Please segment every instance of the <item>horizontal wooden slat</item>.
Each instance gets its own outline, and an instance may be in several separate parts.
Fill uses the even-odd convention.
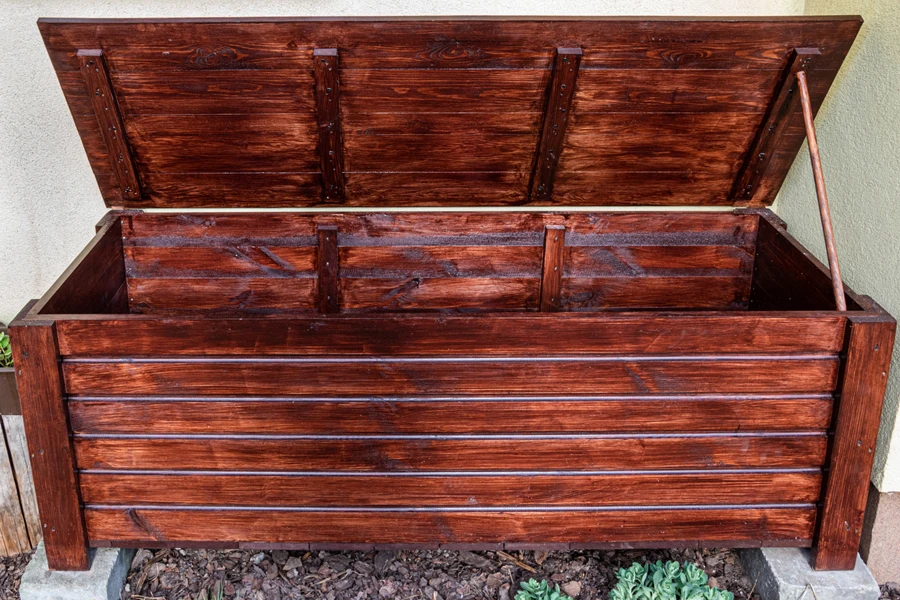
[[[717,353],[753,353],[764,347],[768,352],[801,353],[837,353],[843,345],[845,317],[837,315],[792,316],[751,313],[720,315],[590,315],[561,313],[553,315],[384,315],[373,317],[324,316],[283,319],[185,319],[135,320],[110,318],[102,321],[61,320],[57,323],[60,351],[63,355],[137,356],[180,355],[226,355],[247,356],[251,347],[253,355],[348,355],[417,356],[502,355],[522,356],[596,354],[684,354],[709,352],[710,340],[715,340]]]
[[[227,173],[160,173],[152,172],[144,174],[143,189],[149,207],[165,207],[165,199],[177,194],[184,207],[198,207],[209,206],[211,202],[224,207],[244,207],[267,208],[320,204],[321,181],[319,172],[249,172]]]
[[[365,106],[362,112],[349,112],[343,116],[342,125],[347,132],[357,136],[413,134],[431,135],[438,134],[481,134],[538,135],[541,115],[538,111],[519,112],[507,110],[489,113],[479,114],[477,119],[473,119],[469,112],[452,113],[444,112],[365,112]]]
[[[482,246],[460,247],[395,247],[386,246],[382,247],[345,247],[340,249],[341,278],[401,278],[405,280],[411,277],[535,277],[540,275],[541,261],[541,248],[537,246],[508,246],[496,247]]]
[[[361,135],[346,132],[345,143],[347,154],[345,165],[346,171],[384,171],[399,172],[422,171],[524,171],[530,163],[536,136],[532,135],[476,134],[444,134],[422,135],[418,134],[383,136]]]
[[[267,311],[278,310],[314,310],[315,277],[284,279],[258,278],[201,278],[180,278],[130,279],[128,291],[131,308],[136,312],[146,312],[158,310],[182,310],[195,312],[202,309],[217,310]]]
[[[577,474],[445,476],[423,475],[249,475],[121,473],[82,472],[79,477],[83,502],[90,504],[135,505],[159,504],[174,505],[206,505],[212,500],[222,506],[311,507],[362,507],[583,506],[702,505],[714,499],[719,504],[815,503],[819,497],[822,475],[817,471],[772,472],[736,471],[719,473],[711,472],[590,475]]]
[[[145,170],[151,172],[180,172],[301,171],[311,171],[317,166],[316,151],[316,127],[310,120],[287,114],[273,115],[165,115],[132,117],[127,122],[126,129],[138,163]]]
[[[748,272],[753,259],[747,251],[740,247],[718,246],[665,246],[605,247],[601,246],[575,247],[566,247],[563,273],[568,277],[622,276],[629,275],[637,277],[651,275],[740,275]]]
[[[812,508],[742,508],[670,509],[610,511],[437,511],[415,512],[330,511],[298,512],[246,510],[172,510],[87,507],[85,514],[88,533],[92,540],[125,540],[135,542],[216,540],[222,542],[265,540],[270,543],[295,542],[435,543],[440,542],[474,543],[497,542],[545,543],[552,542],[577,543],[646,542],[707,540],[712,545],[732,546],[739,541],[785,545],[808,546],[812,537],[816,511]]]
[[[405,398],[324,400],[319,399],[267,401],[232,399],[119,399],[73,400],[68,403],[72,432],[90,434],[322,434],[515,433],[714,432],[826,430],[831,414],[831,397],[658,397],[637,396],[588,399],[552,397],[537,400],[519,399],[409,399]]]
[[[598,170],[599,165],[595,165],[591,170],[559,172],[554,189],[554,205],[574,206],[628,205],[651,206],[675,205],[696,206],[729,206],[727,195],[730,190],[731,180],[719,174],[707,172],[703,169],[673,171],[623,170]]]
[[[580,278],[564,277],[562,281],[561,300],[564,310],[643,309],[737,309],[746,307],[750,291],[750,278],[746,276],[709,276],[705,277],[683,276],[657,277],[590,277]]]
[[[170,277],[221,277],[235,276],[294,277],[298,275],[315,276],[315,264],[316,248],[312,246],[270,248],[257,246],[234,245],[219,247],[129,247],[125,249],[126,273],[133,278]]]
[[[540,280],[535,277],[527,278],[465,278],[408,276],[402,279],[348,278],[342,280],[342,307],[347,310],[391,310],[414,309],[425,310],[448,309],[490,310],[523,310],[536,308],[539,302]]]
[[[611,470],[719,468],[796,468],[819,467],[824,461],[827,439],[822,433],[813,435],[785,434],[744,434],[688,436],[531,436],[449,437],[445,436],[357,437],[270,437],[262,436],[239,438],[201,437],[130,437],[104,438],[75,436],[75,447],[78,469],[213,470],[240,471],[423,471]]]
[[[72,394],[95,395],[110,394],[158,395],[163,394],[231,395],[355,395],[368,394],[391,395],[428,394],[545,394],[548,389],[564,389],[569,393],[779,393],[832,391],[836,385],[838,358],[822,356],[789,359],[772,357],[725,359],[721,357],[643,360],[611,358],[600,360],[573,359],[465,360],[389,359],[355,360],[253,361],[202,360],[175,362],[65,362],[63,366],[68,392]]]

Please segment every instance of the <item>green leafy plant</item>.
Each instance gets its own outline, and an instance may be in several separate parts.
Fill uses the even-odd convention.
[[[547,581],[543,580],[539,582],[532,578],[529,581],[521,583],[521,590],[516,593],[515,600],[573,600],[572,598],[561,591],[558,584],[551,588]]]
[[[708,586],[708,576],[693,563],[685,562],[682,567],[677,561],[658,562],[642,565],[634,562],[629,569],[619,569],[617,576],[618,584],[610,591],[609,600],[734,600],[733,593]]]
[[[12,354],[10,342],[10,337],[4,332],[0,332],[0,368],[11,368],[13,364]]]

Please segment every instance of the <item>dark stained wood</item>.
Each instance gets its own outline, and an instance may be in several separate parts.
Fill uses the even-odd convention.
[[[347,360],[307,359],[231,360],[225,359],[157,361],[139,359],[131,362],[67,361],[63,366],[68,391],[72,394],[91,395],[114,394],[156,395],[177,393],[187,395],[318,395],[329,396],[443,394],[476,395],[541,395],[549,389],[566,389],[570,394],[669,393],[783,393],[832,391],[835,387],[838,358],[831,356],[761,357],[687,357],[672,359],[657,357],[637,357],[498,359],[359,359]]]
[[[75,468],[75,459],[65,404],[54,323],[47,321],[29,321],[17,320],[10,325],[14,363],[16,368],[18,389],[29,447],[34,483],[41,521],[41,529],[49,567],[55,570],[85,570],[89,568],[88,543]]]
[[[314,311],[317,287],[316,279],[312,277],[285,279],[259,278],[172,278],[130,279],[128,292],[132,313],[147,313],[162,312],[195,314],[199,310],[217,311],[225,313],[239,311],[247,314],[292,311],[307,312]]]
[[[564,268],[565,246],[565,226],[548,226],[545,232],[544,241],[542,271],[540,308],[542,312],[558,311],[561,303],[561,284]]]
[[[752,200],[766,171],[772,163],[772,159],[782,137],[787,130],[792,116],[799,108],[800,96],[797,87],[797,72],[814,69],[815,60],[822,54],[818,48],[797,48],[792,51],[785,71],[776,87],[774,96],[768,107],[767,112],[750,147],[746,151],[746,155],[729,197],[736,202],[748,202]]]
[[[118,182],[123,201],[140,203],[142,195],[137,173],[126,136],[122,118],[117,104],[105,59],[101,49],[79,49],[77,53],[83,75],[87,95],[92,99],[92,108],[105,142],[108,155]]]
[[[340,49],[341,120],[344,140],[343,148],[345,204],[356,206],[399,204],[410,206],[555,204],[735,204],[728,194],[794,48],[820,48],[822,53],[811,81],[812,106],[819,107],[861,23],[858,17],[790,20],[506,19],[373,20],[127,21],[44,21],[39,25],[107,203],[123,204],[105,146],[91,122],[90,100],[71,78],[80,69],[73,54],[80,48],[103,48],[128,134],[139,128],[130,122],[179,115],[204,117],[193,122],[200,143],[176,136],[143,136],[136,163],[149,207],[328,205],[316,188],[338,185],[324,180],[313,148],[301,154],[288,142],[241,164],[238,177],[232,153],[216,153],[224,138],[247,136],[253,147],[268,139],[274,146],[282,136],[217,126],[215,116],[233,115],[237,123],[268,118],[269,127],[292,131],[316,126],[316,90],[315,81],[316,49]],[[565,143],[562,148],[552,197],[536,198],[529,188],[540,117],[553,73],[556,49],[575,45],[585,48]],[[752,201],[755,206],[772,201],[802,141],[802,135],[784,135]],[[652,121],[674,114],[704,118],[713,113],[730,115],[717,125],[722,137],[662,135]],[[645,113],[648,122],[624,137],[575,126],[579,116]],[[212,160],[202,169],[199,158],[180,163],[180,176],[172,177],[173,156],[188,156],[187,147]],[[325,170],[339,179],[342,168],[333,164]],[[739,112],[749,117],[739,124],[727,123]],[[622,141],[633,153],[612,146]]]
[[[164,347],[167,356],[248,356],[309,356],[541,356],[643,354],[700,354],[710,351],[710,340],[716,340],[715,350],[724,354],[750,354],[764,349],[771,353],[837,354],[843,346],[846,318],[834,315],[753,312],[710,315],[625,315],[615,314],[593,315],[562,313],[550,315],[401,315],[309,317],[293,316],[287,319],[199,318],[160,318],[149,320],[105,319],[98,321],[65,320],[58,323],[60,353],[69,356],[158,356]]]
[[[111,314],[128,312],[128,304],[125,265],[123,254],[122,228],[119,219],[111,219],[101,228],[90,242],[36,305],[33,311],[58,314],[75,313],[90,313]]]
[[[552,198],[553,186],[566,132],[566,128],[569,118],[583,51],[579,48],[557,48],[541,131],[535,158],[530,187],[530,199],[534,201],[545,201]]]
[[[817,468],[824,463],[827,441],[825,432],[811,434],[743,434],[684,436],[494,436],[483,438],[469,436],[321,437],[214,436],[150,437],[109,437],[75,436],[77,466],[82,469],[116,469],[253,471],[264,465],[265,471],[365,471],[370,472],[457,471],[531,471],[535,470],[608,471],[645,469],[763,468]]]
[[[72,399],[68,404],[74,433],[90,434],[321,434],[334,435],[351,434],[582,433],[796,431],[824,431],[831,422],[831,396],[810,394],[806,396],[641,396],[587,397],[548,396],[541,398],[413,398],[285,399],[264,401],[229,398],[126,398]]]
[[[128,505],[158,504],[190,506],[207,505],[212,498],[220,506],[312,507],[392,507],[415,506],[431,507],[574,506],[646,506],[650,497],[659,505],[702,505],[714,498],[720,504],[813,504],[818,500],[822,475],[815,470],[799,471],[748,471],[677,473],[569,474],[448,476],[428,475],[281,475],[179,474],[88,472],[79,475],[85,504]]]
[[[413,543],[506,541],[511,542],[590,542],[596,540],[623,542],[702,539],[717,547],[715,542],[729,540],[777,541],[783,545],[808,545],[815,518],[815,508],[738,508],[654,509],[642,511],[636,519],[635,511],[491,511],[373,512],[369,511],[305,512],[234,510],[166,510],[138,507],[91,507],[86,510],[88,529],[93,539],[124,539],[137,542],[195,540],[199,537],[231,542],[262,538],[276,542],[290,542],[316,540],[327,542]]]
[[[313,53],[316,100],[316,112],[319,137],[318,151],[320,156],[322,180],[323,184],[322,198],[325,203],[341,202],[344,198],[344,150],[341,115],[341,100],[339,76],[339,54],[337,48],[316,48]]]
[[[828,474],[823,492],[816,547],[811,562],[816,570],[850,570],[855,567],[874,456],[874,451],[897,324],[888,314],[877,316],[850,316],[848,344],[834,424],[834,435],[830,450]]]
[[[317,307],[320,313],[335,313],[340,311],[340,293],[338,239],[338,231],[336,227],[320,226],[318,230],[318,242],[316,255],[317,273]]]

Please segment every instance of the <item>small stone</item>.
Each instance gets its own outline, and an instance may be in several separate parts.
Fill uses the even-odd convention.
[[[386,568],[393,557],[393,554],[388,552],[381,551],[376,554],[374,561],[374,566],[375,570],[379,572],[383,572]]]
[[[549,551],[543,550],[538,550],[534,552],[534,560],[540,567],[544,563],[549,555]]]
[[[379,593],[381,597],[388,598],[395,594],[397,590],[396,586],[393,582],[389,581],[379,589]]]
[[[577,598],[580,594],[582,590],[582,586],[580,582],[575,581],[571,581],[566,583],[561,586],[562,591],[573,598]]]
[[[718,580],[714,577],[709,577],[708,580],[707,585],[710,587],[717,588],[719,584],[718,585]]]
[[[290,555],[287,551],[281,550],[277,550],[272,552],[272,557],[274,562],[279,565],[283,565],[288,559]]]
[[[337,590],[340,591],[346,590],[353,586],[353,580],[349,577],[340,580],[336,582],[333,587]]]
[[[510,584],[506,583],[501,586],[498,591],[498,595],[497,596],[498,600],[509,600]]]
[[[560,582],[564,581],[567,577],[562,573],[553,573],[555,574],[551,575],[551,580],[555,582]]]
[[[135,569],[151,558],[152,558],[152,551],[145,549],[139,549],[136,553],[131,563],[131,569]]]
[[[294,569],[298,569],[304,565],[301,558],[297,556],[292,556],[287,559],[282,568],[282,570],[286,571],[290,571]]]
[[[356,561],[353,565],[354,570],[361,574],[368,575],[374,572],[374,567],[367,563],[360,561]]]
[[[257,554],[252,556],[251,561],[256,565],[260,564],[265,558],[265,552],[261,552]]]
[[[459,556],[460,561],[464,563],[482,570],[489,569],[492,567],[491,561],[483,557],[468,551],[460,551]]]

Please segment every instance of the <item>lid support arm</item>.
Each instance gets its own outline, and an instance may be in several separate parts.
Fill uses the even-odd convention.
[[[814,178],[819,209],[825,241],[827,257],[830,270],[836,305],[839,311],[847,311],[845,294],[841,277],[829,207],[822,166],[818,147],[813,114],[805,71],[796,72],[797,83],[799,88],[803,115]]]

